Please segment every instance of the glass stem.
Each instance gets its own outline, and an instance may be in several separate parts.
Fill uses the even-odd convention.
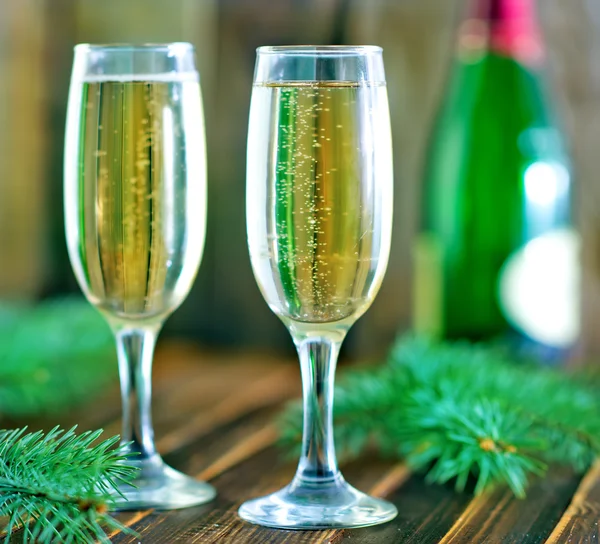
[[[116,337],[122,400],[122,426],[121,445],[128,444],[125,451],[135,461],[143,461],[155,455],[156,451],[154,443],[151,415],[151,379],[154,348],[159,327],[149,327],[147,328],[122,328],[116,330]]]
[[[334,340],[324,337],[296,339],[296,343],[300,360],[303,388],[304,423],[303,429],[302,452],[293,486],[298,485],[318,485],[338,483],[342,477],[337,465],[333,433],[333,418],[334,376],[341,340]]]

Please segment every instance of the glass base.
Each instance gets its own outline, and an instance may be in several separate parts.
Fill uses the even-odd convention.
[[[252,523],[272,528],[304,530],[338,528],[355,528],[376,525],[392,520],[398,513],[394,505],[386,501],[371,497],[355,489],[342,479],[331,484],[323,484],[319,485],[295,482],[273,494],[243,503],[238,512],[241,518]]]
[[[115,494],[115,510],[137,510],[151,508],[161,510],[178,509],[202,504],[211,501],[216,495],[216,491],[212,486],[204,482],[193,479],[173,469],[164,463],[160,456],[156,454],[150,458],[140,461],[128,461],[129,464],[140,469],[131,485],[120,484],[119,490],[125,498]]]

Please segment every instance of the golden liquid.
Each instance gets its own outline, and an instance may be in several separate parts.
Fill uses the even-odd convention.
[[[249,245],[255,276],[268,303],[281,317],[303,322],[324,323],[358,318],[368,308],[380,285],[387,262],[390,241],[392,198],[392,175],[391,144],[385,86],[332,82],[307,82],[273,85],[255,86],[253,91],[249,139],[247,204]]]
[[[199,87],[196,81],[95,81],[82,83],[79,90],[82,98],[77,111],[70,111],[68,120],[65,195],[69,252],[78,280],[89,299],[110,317],[124,320],[161,319],[178,306],[188,292],[199,265],[204,242],[205,210],[204,142]]]

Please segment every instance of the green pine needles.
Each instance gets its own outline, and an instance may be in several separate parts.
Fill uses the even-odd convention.
[[[65,431],[56,428],[45,435],[41,432],[29,433],[24,429],[0,431],[0,514],[5,521],[3,536],[5,544],[11,541],[11,534],[16,530],[15,541],[53,543],[69,543],[108,542],[105,530],[121,530],[131,534],[136,534],[122,525],[107,513],[112,503],[112,498],[118,482],[130,482],[135,470],[123,464],[124,459],[117,448],[118,436],[98,442],[102,431],[88,432],[76,435],[73,429]]]
[[[109,383],[116,381],[117,374],[116,351],[113,335],[102,317],[89,303],[80,297],[46,301],[34,306],[1,303],[0,308],[0,415],[27,416],[62,410],[103,391]]]
[[[101,431],[87,432],[76,435],[73,428],[65,432],[57,427],[48,433],[27,433],[26,429],[0,430],[0,514],[4,530],[1,539],[9,543],[13,532],[15,541],[53,543],[108,542],[105,530],[118,529],[132,534],[107,513],[111,506],[115,486],[121,481],[131,481],[133,469],[123,464],[117,436],[100,442]],[[113,335],[103,319],[89,303],[79,297],[52,300],[33,306],[4,303],[0,305],[0,415],[20,417],[60,411],[103,391],[117,376],[116,352]]]
[[[74,429],[63,431],[57,427],[48,433],[27,433],[26,429],[0,430],[0,523],[4,528],[1,539],[5,542],[14,541],[54,543],[108,542],[105,530],[117,529],[132,533],[108,514],[116,485],[121,481],[131,481],[133,469],[123,464],[116,436],[104,441],[99,440],[102,431],[88,432],[76,435]],[[100,315],[81,297],[52,300],[33,306],[4,303],[0,305],[0,415],[20,417],[64,410],[102,390],[117,377],[116,351],[112,333]]]
[[[404,458],[413,468],[426,470],[429,482],[443,483],[454,480],[457,489],[463,490],[473,476],[477,493],[499,484],[507,484],[517,497],[524,497],[528,481],[532,475],[543,475],[551,462],[569,465],[583,471],[600,451],[600,395],[594,385],[560,371],[529,363],[512,361],[505,352],[489,347],[464,343],[436,343],[413,337],[403,337],[393,348],[386,362],[379,366],[347,371],[338,379],[334,409],[336,444],[341,458],[355,457],[372,447],[385,456]],[[301,406],[294,404],[284,413],[281,426],[281,441],[287,447],[299,442],[301,434]]]

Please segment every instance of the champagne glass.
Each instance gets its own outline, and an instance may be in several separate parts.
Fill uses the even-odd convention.
[[[204,246],[206,207],[205,143],[201,95],[192,46],[186,42],[157,45],[76,45],[68,106],[65,149],[65,226],[69,257],[79,284],[86,297],[105,317],[116,337],[123,408],[122,444],[130,464],[140,468],[133,486],[122,485],[115,499],[118,509],[158,508],[163,509],[179,508],[207,502],[216,495],[212,486],[184,475],[167,466],[156,451],[151,420],[151,369],[155,340],[164,321],[186,297],[197,273]]]
[[[276,493],[244,503],[238,513],[243,519],[260,525],[290,529],[309,529],[368,526],[391,520],[398,512],[392,504],[363,494],[346,483],[337,466],[333,440],[332,417],[334,371],[340,346],[350,326],[368,309],[380,286],[388,260],[391,233],[393,176],[389,114],[381,48],[372,46],[286,46],[258,48],[250,112],[247,165],[247,233],[252,267],[264,299],[289,330],[299,353],[303,385],[304,417],[302,453],[293,483]]]

